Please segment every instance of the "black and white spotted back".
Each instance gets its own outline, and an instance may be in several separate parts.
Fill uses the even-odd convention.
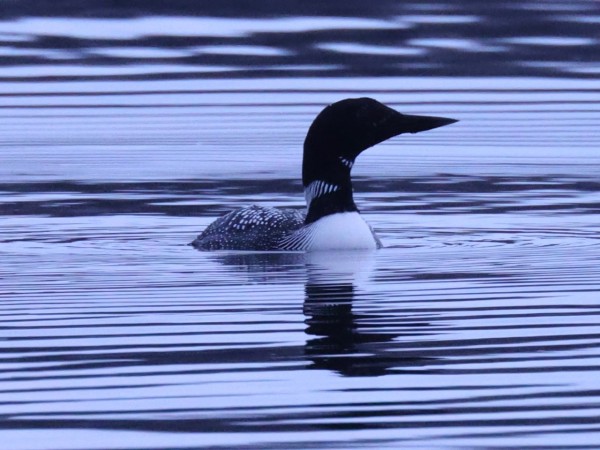
[[[253,250],[257,251],[280,250],[279,244],[287,236],[300,228],[304,225],[305,215],[301,210],[270,208],[253,205],[249,207],[235,210],[223,216],[212,223],[190,244],[200,250]]]

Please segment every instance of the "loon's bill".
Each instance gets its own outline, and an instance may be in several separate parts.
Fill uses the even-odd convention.
[[[199,250],[302,251],[367,249],[381,248],[382,244],[371,227],[364,221],[353,200],[351,178],[351,170],[358,155],[365,150],[377,144],[400,134],[421,132],[458,122],[454,119],[439,117],[402,114],[370,98],[344,99],[328,106],[315,118],[309,129],[304,144],[302,178],[307,206],[306,213],[298,210],[260,207],[255,205],[230,212],[209,225],[191,244]]]

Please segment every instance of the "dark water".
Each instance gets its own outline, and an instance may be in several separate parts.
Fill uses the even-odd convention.
[[[600,74],[599,28],[600,4],[597,0],[470,0],[402,1],[322,0],[318,1],[286,0],[221,0],[217,1],[157,0],[110,1],[106,0],[3,0],[0,6],[0,80],[14,80],[165,79],[276,77],[286,79],[301,76],[317,77],[380,76],[560,76],[597,79]],[[293,82],[284,86],[293,89]]]
[[[456,449],[597,449],[600,441],[600,176],[600,91],[596,2],[510,2],[376,3],[372,8],[350,1],[343,15],[328,1],[307,13],[303,2],[262,2],[252,17],[236,15],[237,1],[190,9],[175,1],[114,6],[97,1],[80,10],[68,2],[5,2],[0,32],[0,124],[0,438],[9,450],[238,448],[242,449],[349,448]],[[304,206],[299,177],[302,141],[309,123],[324,105],[343,97],[370,95],[404,112],[455,117],[460,123],[427,133],[397,138],[363,154],[354,168],[356,202],[387,248],[373,253],[200,253],[185,245],[220,213],[253,203],[300,208]],[[193,46],[221,46],[218,52],[177,55]],[[210,69],[215,63],[230,67],[217,73]],[[505,48],[487,52],[480,45]]]

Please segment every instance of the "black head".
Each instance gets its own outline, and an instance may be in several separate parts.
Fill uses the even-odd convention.
[[[307,134],[304,145],[303,174],[303,182],[305,187],[314,180],[328,180],[338,167],[350,169],[356,157],[363,151],[394,136],[404,133],[417,133],[453,123],[457,120],[438,117],[407,115],[402,114],[390,108],[371,98],[356,98],[343,100],[327,106],[314,120]]]

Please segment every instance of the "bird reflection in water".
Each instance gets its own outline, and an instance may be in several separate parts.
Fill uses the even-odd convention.
[[[224,253],[217,257],[221,263],[248,275],[251,283],[282,281],[289,277],[296,281],[300,271],[305,277],[303,312],[305,317],[307,339],[303,353],[316,369],[327,369],[344,376],[382,376],[391,370],[408,372],[415,370],[422,372],[422,367],[432,360],[413,350],[410,343],[396,340],[400,336],[422,336],[429,323],[411,316],[406,322],[397,316],[390,317],[354,311],[362,305],[373,305],[368,281],[373,271],[375,252],[369,251],[351,252],[277,253]]]
[[[354,304],[357,299],[356,285],[369,278],[372,271],[374,254],[370,252],[342,252],[338,253],[307,254],[307,281],[305,285],[305,297],[303,309],[307,326],[306,333],[314,338],[307,340],[305,354],[313,363],[316,368],[328,369],[346,376],[375,376],[384,374],[397,363],[396,358],[386,357],[381,344],[392,341],[398,334],[377,331],[377,324],[371,316],[354,312]],[[360,297],[365,300],[368,296],[368,291],[362,291]]]

